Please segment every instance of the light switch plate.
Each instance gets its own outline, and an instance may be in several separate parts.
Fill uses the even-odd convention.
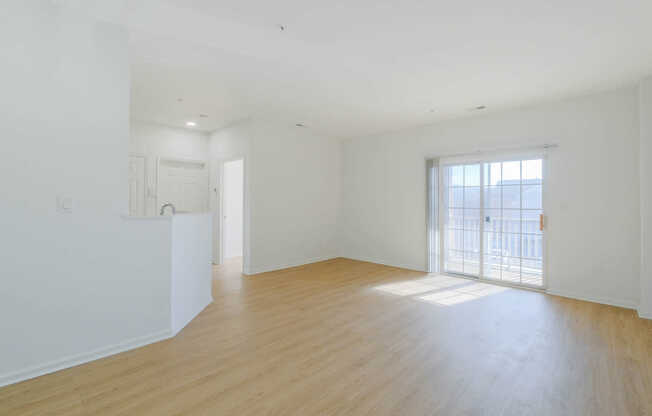
[[[57,212],[62,213],[72,213],[73,203],[72,198],[67,196],[57,196]]]

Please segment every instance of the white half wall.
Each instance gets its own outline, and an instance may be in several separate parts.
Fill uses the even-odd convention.
[[[339,209],[341,144],[336,140],[318,135],[309,129],[267,120],[250,120],[214,133],[211,139],[211,160],[216,164],[220,161],[245,156],[245,272],[252,274],[323,260],[337,256],[336,232]]]
[[[652,320],[652,76],[641,82],[639,90],[640,149],[639,155],[640,159],[640,197],[641,231],[641,263],[640,280],[641,300],[638,314]]]
[[[548,288],[552,293],[636,308],[639,301],[640,225],[639,212],[638,99],[636,88],[631,88],[567,101],[473,118],[456,120],[379,136],[349,140],[343,146],[343,186],[340,254],[347,257],[421,270],[426,269],[426,191],[425,162],[427,158],[486,150],[558,143],[559,148],[550,150],[546,200],[548,261],[547,268]]]
[[[172,239],[171,244],[171,321],[172,334],[176,334],[181,330],[208,305],[213,301],[212,294],[211,232],[211,223],[212,219],[209,213],[187,214],[176,215],[171,218]]]

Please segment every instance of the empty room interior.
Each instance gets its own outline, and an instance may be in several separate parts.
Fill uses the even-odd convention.
[[[135,0],[3,0],[0,9],[0,122],[2,195],[0,208],[0,415],[652,415],[652,2],[644,0],[463,1]]]

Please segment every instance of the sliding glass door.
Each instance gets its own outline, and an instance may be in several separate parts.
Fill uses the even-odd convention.
[[[442,170],[442,191],[443,271],[502,281],[513,284],[543,287],[543,209],[542,205],[543,175],[542,159],[503,161],[445,165]]]

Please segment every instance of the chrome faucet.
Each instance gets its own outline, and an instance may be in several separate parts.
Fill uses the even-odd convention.
[[[172,213],[173,215],[176,214],[176,210],[175,206],[171,203],[166,203],[161,206],[160,213],[161,217],[163,214],[164,216],[165,208],[169,207],[172,209]]]

